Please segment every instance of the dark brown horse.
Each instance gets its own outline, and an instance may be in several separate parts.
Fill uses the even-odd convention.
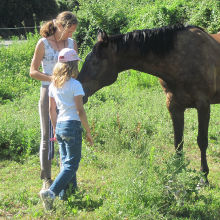
[[[105,32],[98,33],[98,41],[94,46],[91,53],[89,53],[87,57],[80,73],[78,79],[83,85],[86,94],[85,103],[90,96],[103,87],[111,84],[115,82],[119,72],[130,69],[138,70],[156,76],[160,78],[160,82],[166,94],[166,101],[167,107],[172,119],[174,131],[174,144],[177,152],[181,152],[183,146],[184,112],[186,108],[196,108],[198,112],[198,135],[197,140],[201,153],[201,170],[207,178],[209,171],[206,156],[206,152],[208,145],[208,130],[210,115],[210,104],[215,104],[220,103],[220,45],[214,38],[198,27],[192,26],[175,25],[154,29],[138,30],[125,34],[108,37]]]

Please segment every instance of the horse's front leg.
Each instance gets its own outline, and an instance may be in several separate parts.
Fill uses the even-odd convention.
[[[201,152],[201,170],[205,175],[205,177],[208,184],[207,176],[209,172],[208,164],[207,163],[206,152],[208,145],[208,131],[210,115],[210,104],[206,102],[199,102],[198,104],[197,102],[198,120],[198,131],[197,142]]]
[[[167,97],[166,104],[172,120],[174,132],[174,144],[177,154],[181,154],[182,152],[184,140],[183,142],[184,121],[184,114],[185,108],[181,106],[177,103],[175,101],[173,98],[172,94],[169,94],[168,92]]]

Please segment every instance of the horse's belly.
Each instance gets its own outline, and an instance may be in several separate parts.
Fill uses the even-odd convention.
[[[220,102],[220,91],[218,92],[217,92],[215,96],[211,99],[211,104],[219,104]]]

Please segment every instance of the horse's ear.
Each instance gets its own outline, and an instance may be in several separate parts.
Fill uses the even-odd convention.
[[[104,31],[100,29],[98,32],[97,39],[99,42],[108,43],[108,37],[105,31]]]

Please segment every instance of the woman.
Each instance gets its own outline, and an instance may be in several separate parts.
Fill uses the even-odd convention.
[[[48,189],[52,183],[51,176],[51,161],[48,157],[49,147],[49,134],[50,130],[49,121],[49,105],[48,88],[51,82],[52,72],[55,65],[57,63],[59,51],[65,48],[73,48],[77,52],[77,44],[71,38],[77,27],[77,19],[75,15],[68,11],[64,11],[57,16],[56,19],[51,20],[47,22],[42,26],[40,30],[40,34],[42,37],[38,42],[36,46],[30,69],[30,76],[35,79],[41,81],[39,107],[41,130],[40,157],[41,171],[41,178],[43,181],[43,189]],[[42,64],[42,71],[40,71],[40,67]]]

